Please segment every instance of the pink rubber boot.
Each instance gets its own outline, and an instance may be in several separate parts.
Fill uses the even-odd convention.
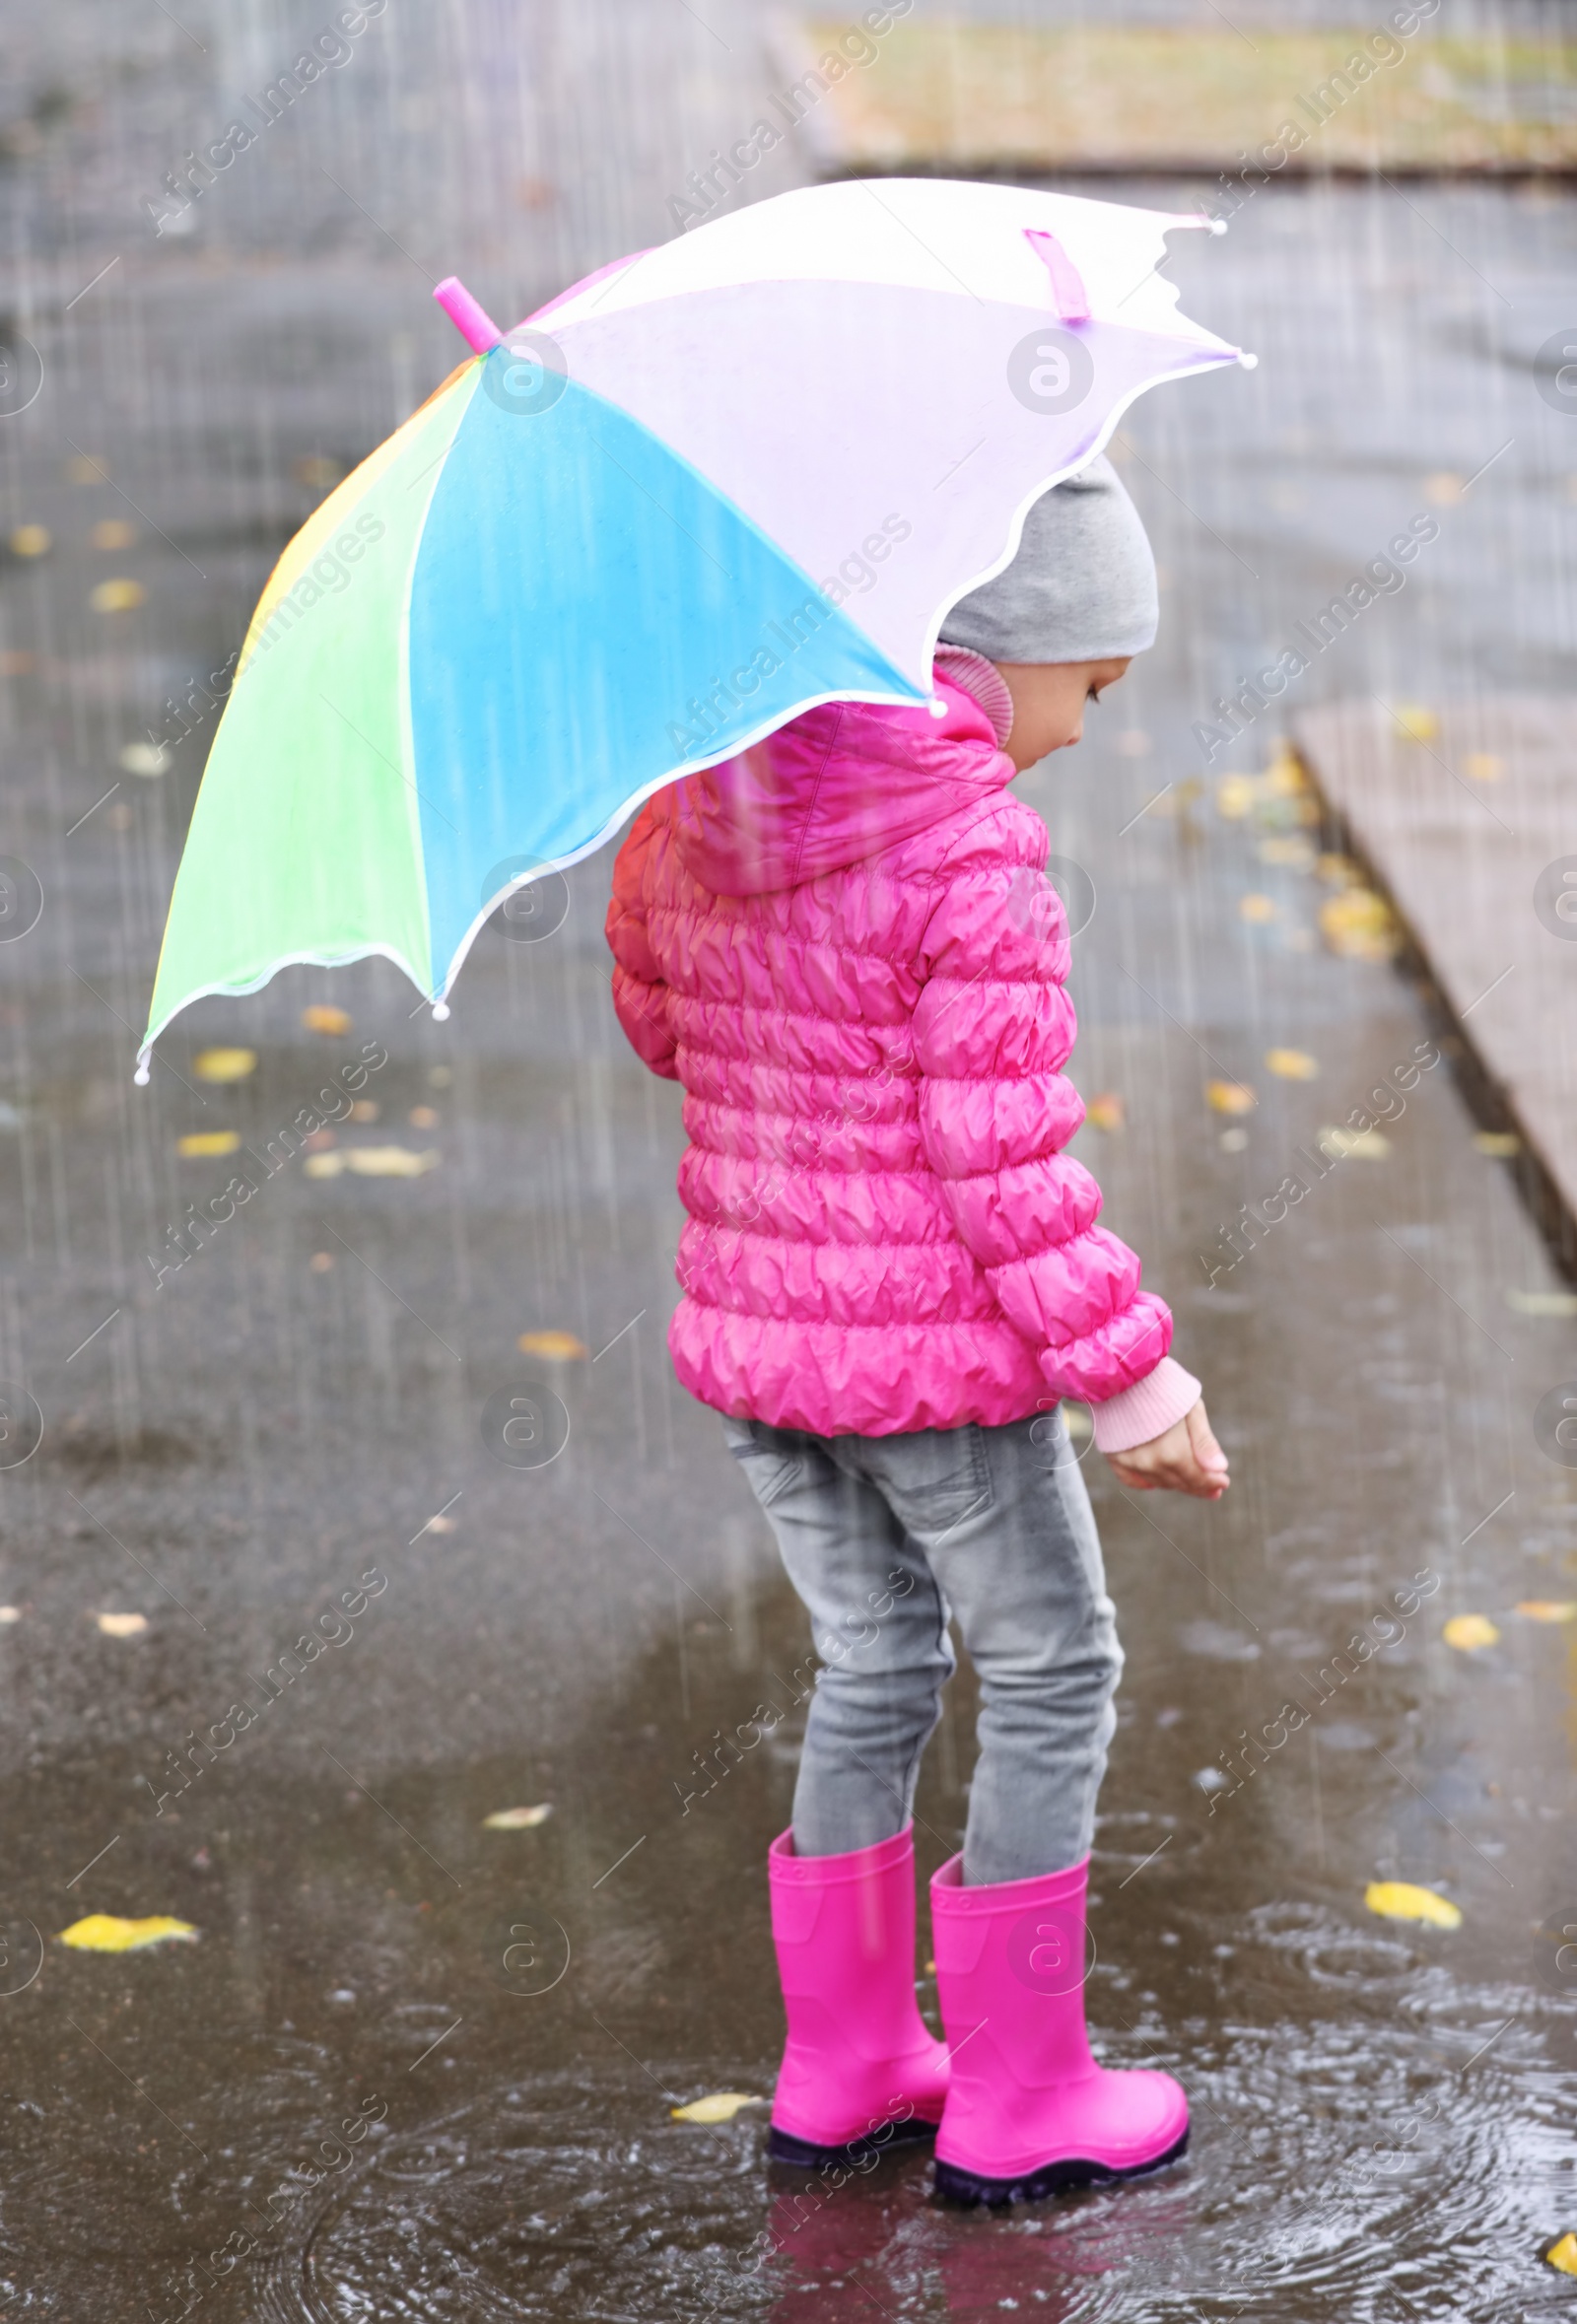
[[[1088,1863],[1037,1879],[974,1887],[961,1885],[962,1858],[954,1856],[932,1879],[931,1896],[939,2000],[952,2062],[950,2087],[936,2146],[936,2191],[960,2203],[997,2206],[1157,2168],[1180,2155],[1188,2144],[1187,2096],[1172,2077],[1150,2070],[1109,2071],[1095,2064],[1088,2046],[1084,2019],[1085,1908]]]
[[[774,1840],[769,1855],[773,1929],[788,2032],[773,2104],[769,2152],[778,2160],[806,2163],[845,2159],[897,2142],[930,2136],[941,2114],[948,2086],[947,2050],[927,2032],[915,2000],[915,1880],[912,1827],[872,1847],[828,1857],[795,1857],[790,1829]]]

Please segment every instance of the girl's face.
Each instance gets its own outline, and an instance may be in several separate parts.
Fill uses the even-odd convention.
[[[1041,664],[994,663],[1007,686],[1013,704],[1013,722],[1004,750],[1021,772],[1053,751],[1076,743],[1081,738],[1085,702],[1100,698],[1106,688],[1118,682],[1128,670],[1131,657],[1121,656],[1093,662]]]

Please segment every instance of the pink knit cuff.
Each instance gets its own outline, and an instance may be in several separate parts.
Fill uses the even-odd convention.
[[[1143,1380],[1092,1407],[1096,1448],[1105,1455],[1123,1453],[1152,1441],[1183,1418],[1201,1396],[1201,1384],[1174,1359],[1166,1355]]]
[[[934,655],[934,667],[953,683],[972,696],[992,721],[998,746],[1004,746],[1010,733],[1014,716],[1011,694],[999,672],[990,660],[968,649],[945,644],[938,647]]]

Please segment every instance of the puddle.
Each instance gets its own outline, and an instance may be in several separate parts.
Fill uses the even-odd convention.
[[[1268,727],[1204,771],[1190,732],[1247,654],[1308,613],[1445,470],[1468,472],[1522,427],[1488,335],[1464,328],[1477,270],[1548,306],[1571,237],[1567,191],[1265,189],[1220,242],[1179,252],[1186,303],[1263,354],[1257,375],[1167,389],[1133,416],[1128,471],[1163,567],[1163,642],[1128,681],[1121,724],[1021,786],[1102,900],[1075,952],[1079,1085],[1127,1101],[1077,1144],[1177,1318],[1237,1475],[1220,1511],[1128,1498],[1088,1460],[1128,1659],[1094,1865],[1092,2021],[1107,2060],[1175,2069],[1196,2107],[1189,2158],[1165,2177],[994,2220],[936,2208],[919,2153],[833,2194],[767,2170],[762,2108],[707,2130],[668,2110],[709,2089],[769,2091],[779,2038],[763,1855],[789,1812],[790,1728],[686,1805],[708,1749],[805,1658],[804,1628],[712,1419],[686,1403],[665,1367],[679,1110],[623,1050],[606,997],[604,856],[573,873],[565,925],[534,948],[484,936],[443,1029],[390,971],[297,972],[254,1000],[194,1010],[189,1041],[255,1045],[257,1074],[239,1094],[183,1088],[187,1050],[134,1095],[126,1024],[142,1006],[201,736],[114,823],[90,811],[171,670],[219,669],[276,547],[309,509],[291,463],[366,450],[452,356],[398,255],[343,259],[313,163],[310,221],[294,227],[294,165],[258,156],[247,226],[279,262],[182,254],[82,312],[83,350],[11,445],[18,491],[62,544],[52,564],[0,573],[7,641],[49,678],[17,677],[7,845],[38,854],[49,909],[4,962],[0,1196],[15,1229],[0,1306],[0,1376],[31,1380],[46,1424],[41,1458],[1,1473],[7,1964],[40,1946],[38,1974],[0,2000],[8,2071],[0,2299],[5,2316],[596,2323],[1045,2316],[1065,2324],[1393,2324],[1401,2316],[1565,2317],[1571,2293],[1537,2255],[1577,2214],[1571,2000],[1544,1925],[1577,1890],[1566,1817],[1572,1727],[1568,1634],[1514,1608],[1572,1596],[1572,1496],[1532,1432],[1537,1397],[1577,1368],[1570,1323],[1504,1302],[1559,1289],[1508,1175],[1485,1159],[1446,1070],[1420,1083],[1383,1160],[1348,1163],[1208,1294],[1199,1254],[1428,1028],[1393,970],[1319,949],[1317,874],[1212,808],[1215,777],[1269,763]],[[1520,451],[1442,531],[1431,562],[1310,687],[1545,683],[1563,650],[1545,494]],[[335,1052],[305,1038],[302,1008],[332,1000],[388,1047],[379,1131],[443,1153],[419,1182],[280,1179],[163,1290],[144,1263],[207,1181],[176,1137],[287,1122]],[[221,577],[201,590],[173,548],[147,551],[147,639],[117,654],[86,634],[91,521],[124,513],[107,485],[63,482],[69,433]],[[540,1475],[492,1461],[478,1423],[527,1334],[573,1349],[554,1373],[570,1439]],[[375,1566],[387,1595],[196,1772],[190,1743]],[[962,1673],[917,1806],[925,1871],[955,1849],[966,1811],[974,1695]],[[116,1958],[66,1953],[57,1934],[88,1911],[188,1918],[196,1944]],[[1379,1921],[1363,1904],[1374,1880],[1430,1884],[1463,1908],[1456,1932]],[[127,308],[189,353],[190,391],[126,378]],[[589,175],[572,225],[535,226],[519,279],[608,233]],[[195,98],[143,77],[139,136],[173,156]],[[1350,1645],[1422,1573],[1435,1587],[1385,1652]],[[442,186],[447,265],[483,228],[459,172]],[[1229,1146],[1201,1092],[1218,1074],[1259,1088]],[[1441,1643],[1447,1617],[1479,1611],[1501,1635],[1473,1658]],[[1189,813],[1138,817],[1151,789],[1203,777]],[[602,103],[606,14],[573,57]],[[1309,1085],[1266,1078],[1272,1046],[1319,1061]],[[392,96],[413,104],[431,60],[416,33]],[[444,271],[421,202],[393,222]],[[539,1802],[541,1823],[488,1830],[486,1816]],[[119,1638],[95,1628],[103,1609],[147,1617]],[[367,81],[381,153],[387,85]]]

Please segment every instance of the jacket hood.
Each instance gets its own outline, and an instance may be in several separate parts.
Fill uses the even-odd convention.
[[[687,871],[714,894],[742,896],[792,887],[889,848],[1013,782],[1017,769],[997,745],[992,719],[975,698],[938,671],[934,686],[947,711],[940,719],[923,708],[834,702],[809,711],[738,756],[687,778],[674,787],[671,813],[679,854]]]

